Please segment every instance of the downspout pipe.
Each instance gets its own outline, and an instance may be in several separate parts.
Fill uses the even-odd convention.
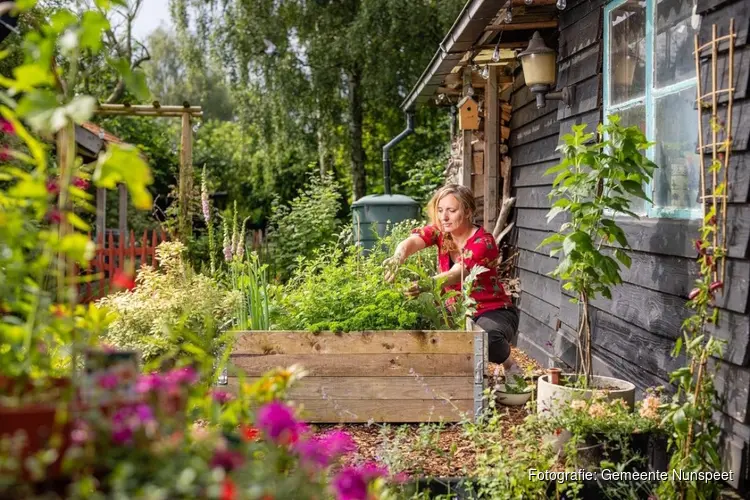
[[[410,110],[406,112],[407,123],[406,128],[383,147],[383,158],[384,180],[384,191],[386,195],[391,195],[391,182],[390,178],[391,168],[390,149],[400,142],[414,131],[414,110]]]

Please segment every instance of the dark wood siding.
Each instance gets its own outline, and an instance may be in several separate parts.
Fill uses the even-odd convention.
[[[519,277],[522,284],[519,346],[545,365],[573,366],[576,359],[574,334],[579,315],[578,306],[569,302],[558,281],[546,276],[559,261],[536,247],[544,238],[559,228],[559,219],[548,226],[546,220],[552,179],[543,177],[544,170],[556,164],[559,157],[555,149],[562,134],[568,133],[573,124],[586,123],[593,128],[602,118],[603,7],[606,0],[568,1],[568,8],[560,14],[558,41],[558,88],[575,84],[576,98],[571,108],[553,102],[538,110],[521,74],[512,92],[511,150],[513,191],[517,199],[515,214]],[[697,276],[694,242],[698,234],[698,221],[651,219],[621,221],[633,250],[629,252],[634,264],[622,272],[624,284],[613,290],[613,300],[595,300],[592,313],[595,372],[624,378],[635,383],[640,392],[653,385],[668,385],[668,375],[685,360],[670,357],[683,320],[691,313],[684,304]],[[750,442],[750,182],[750,44],[748,40],[750,0],[707,0],[697,2],[702,16],[701,41],[710,40],[712,23],[716,23],[720,36],[726,34],[730,17],[734,17],[736,26],[734,132],[729,195],[729,253],[726,292],[718,301],[722,320],[711,332],[728,343],[718,363],[717,387],[722,396],[722,412],[716,416],[725,431],[725,465],[736,473],[733,486],[747,489],[748,449]],[[727,45],[720,47],[719,74],[727,64]]]

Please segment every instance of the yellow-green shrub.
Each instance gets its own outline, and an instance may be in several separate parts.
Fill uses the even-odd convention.
[[[99,304],[108,307],[117,316],[102,337],[102,341],[117,347],[140,350],[145,362],[169,350],[175,341],[171,333],[178,324],[196,334],[216,336],[216,329],[230,319],[232,310],[237,299],[237,294],[225,290],[209,277],[195,272],[184,263],[183,256],[186,248],[181,242],[164,242],[156,250],[160,268],[156,269],[146,265],[139,270],[136,279],[136,287],[132,290],[115,293],[100,300]],[[206,318],[213,318],[213,327],[206,326]]]

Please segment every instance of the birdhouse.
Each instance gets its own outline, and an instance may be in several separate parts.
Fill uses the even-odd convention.
[[[479,124],[478,103],[470,96],[466,96],[458,103],[459,117],[459,128],[462,130],[475,130],[479,129]]]

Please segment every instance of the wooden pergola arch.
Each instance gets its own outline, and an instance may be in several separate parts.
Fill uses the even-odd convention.
[[[174,105],[161,105],[157,100],[149,105],[115,104],[99,104],[95,113],[100,116],[141,116],[181,118],[181,129],[179,179],[179,194],[178,198],[179,208],[179,235],[184,238],[190,236],[192,227],[189,210],[189,197],[193,187],[192,145],[193,141],[192,119],[202,117],[203,113],[201,106],[191,106],[188,102],[184,102],[182,106]],[[97,189],[96,202],[96,229],[97,235],[104,235],[106,228],[105,218],[106,208],[106,189]],[[127,188],[123,185],[119,185],[119,219],[118,223],[120,234],[127,238],[127,203],[128,199]]]

